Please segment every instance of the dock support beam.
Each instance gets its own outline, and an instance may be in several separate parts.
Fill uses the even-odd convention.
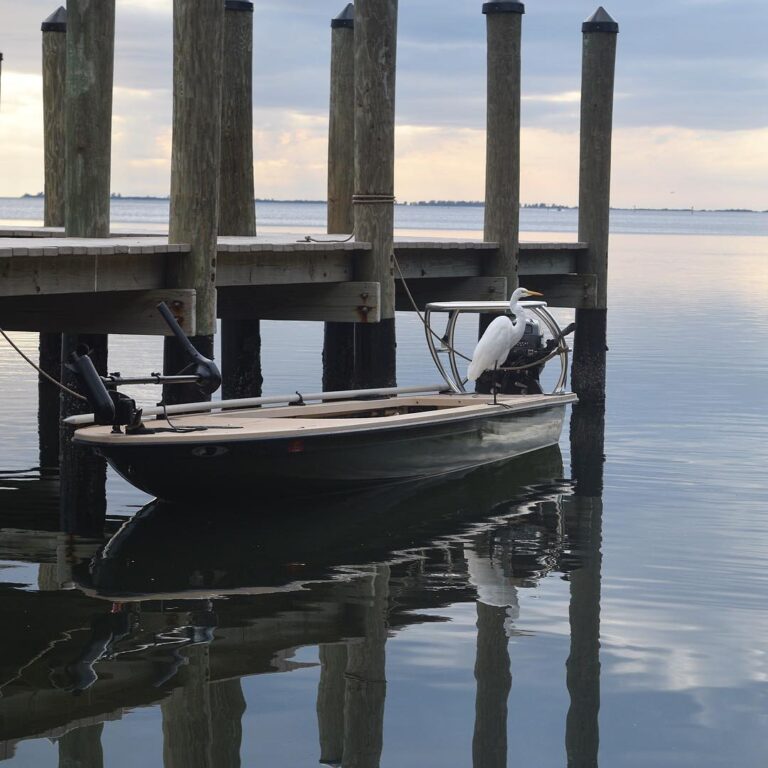
[[[354,190],[354,109],[355,105],[354,82],[354,5],[350,2],[341,13],[331,21],[331,67],[328,158],[327,215],[327,233],[348,236],[354,231],[354,215],[352,201]],[[326,322],[324,326],[323,371],[323,391],[347,390],[353,385],[355,327],[353,323]]]
[[[44,20],[41,26],[42,36],[43,111],[44,117],[44,227],[65,227],[64,197],[65,171],[65,131],[64,127],[66,75],[66,9],[60,6],[56,11]],[[59,467],[59,427],[60,413],[59,390],[39,375],[38,386],[39,463],[42,471]],[[58,380],[61,366],[61,333],[42,333],[39,337],[39,366],[47,374]]]
[[[222,93],[221,160],[219,194],[219,235],[244,236],[256,236],[256,220],[254,200],[252,88],[253,32],[253,3],[236,0],[226,0],[224,22],[224,48]],[[224,317],[221,321],[221,348],[223,383],[222,396],[227,399],[261,396],[262,390],[260,322],[255,318]]]
[[[355,234],[357,240],[371,243],[372,251],[356,260],[354,280],[380,282],[381,321],[377,323],[357,323],[355,331],[354,388],[395,386],[396,380],[395,294],[393,240],[394,218],[394,152],[397,16],[398,0],[357,0],[355,8],[355,182],[354,212]]]
[[[577,310],[572,373],[572,387],[583,403],[599,403],[605,400],[607,333],[607,276],[609,228],[612,120],[615,64],[618,24],[600,7],[582,26],[583,38],[579,200],[578,240],[588,245],[586,255],[579,265],[579,272],[597,275],[596,308]]]
[[[222,0],[173,0],[173,42],[174,80],[169,243],[189,243],[192,251],[168,261],[167,288],[194,288],[196,292],[196,335],[191,338],[193,345],[206,357],[213,358],[213,341],[216,325],[216,276],[219,180],[220,176],[224,7]],[[175,338],[166,338],[164,345],[164,369],[167,374],[179,373],[189,362]],[[193,402],[207,399],[194,385],[164,388],[165,403]]]
[[[115,15],[115,0],[103,0],[96,4],[83,0],[69,0],[67,7],[65,127],[65,232],[67,237],[108,238],[110,223],[110,189],[111,135]],[[61,522],[66,532],[97,533],[101,531],[106,507],[105,489],[106,463],[91,450],[76,446],[70,441],[71,429],[62,426],[60,436],[61,482]],[[93,362],[100,373],[107,373],[107,335],[79,336],[66,333],[62,338],[62,363],[66,363],[69,355],[78,345],[85,344],[91,349]],[[60,404],[62,418],[92,410],[87,403],[62,393]],[[62,364],[61,379],[68,387],[78,388],[73,374]]]

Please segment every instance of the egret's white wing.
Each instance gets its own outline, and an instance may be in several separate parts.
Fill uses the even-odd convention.
[[[467,373],[469,381],[476,381],[483,372],[503,363],[515,342],[514,335],[514,327],[508,316],[499,316],[492,321],[476,345]]]

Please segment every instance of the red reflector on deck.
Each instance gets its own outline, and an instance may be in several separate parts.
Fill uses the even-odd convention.
[[[304,441],[299,439],[289,442],[288,447],[288,453],[302,453],[304,450]]]

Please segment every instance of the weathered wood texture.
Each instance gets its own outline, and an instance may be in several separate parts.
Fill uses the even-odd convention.
[[[355,148],[354,141],[355,100],[354,71],[354,5],[350,2],[338,17],[332,20],[328,160],[327,207],[327,230],[329,234],[351,234],[354,230],[354,213],[353,209]],[[324,329],[323,358],[323,389],[329,391],[346,389],[352,386],[354,375],[354,327],[346,323],[326,322]]]
[[[599,402],[605,399],[607,318],[607,280],[610,197],[611,145],[614,78],[618,25],[602,10],[602,20],[585,22],[583,29],[579,207],[579,239],[587,244],[587,251],[579,266],[579,271],[597,275],[596,308],[577,311],[571,386],[583,402]]]
[[[111,137],[115,12],[115,0],[102,0],[97,4],[84,0],[69,0],[67,5],[65,134],[66,156],[65,191],[65,226],[67,235],[77,237],[105,237],[109,234]]]
[[[522,4],[508,3],[486,3],[483,8],[487,21],[487,117],[484,240],[499,243],[499,249],[486,260],[485,275],[506,276],[511,292],[517,285],[520,189],[520,124]]]
[[[379,284],[368,282],[345,282],[319,285],[309,284],[294,284],[282,286],[266,286],[222,288],[219,292],[219,315],[223,318],[235,317],[277,320],[329,320],[348,323],[377,323],[379,319]]]
[[[221,153],[220,172],[218,235],[256,236],[256,220],[254,200],[252,90],[253,31],[253,4],[240,2],[236,4],[225,3],[223,76],[222,84]]]
[[[352,234],[354,227],[354,215],[352,202],[355,180],[355,126],[354,7],[351,2],[340,15],[331,22],[331,66],[328,155],[327,219],[327,231],[332,234]]]
[[[256,220],[254,198],[252,94],[253,44],[253,4],[246,2],[225,2],[224,52],[222,94],[221,155],[219,198],[219,235],[256,236]],[[224,398],[256,397],[261,394],[263,380],[260,355],[261,341],[259,321],[251,318],[224,317],[221,324],[222,394]]]
[[[371,244],[371,251],[355,262],[355,280],[380,282],[382,323],[355,329],[354,387],[391,386],[396,383],[395,296],[393,254],[394,139],[397,24],[397,0],[358,0],[355,7],[355,199],[354,213],[356,238]]]
[[[111,136],[115,16],[115,0],[105,0],[96,4],[86,0],[69,0],[67,4],[65,120],[65,233],[69,237],[96,238],[108,236],[110,214]],[[64,531],[98,533],[102,527],[106,508],[105,495],[106,466],[104,460],[70,442],[68,429],[60,430],[61,484],[61,520]],[[107,368],[107,335],[82,337],[67,335],[62,338],[62,357],[61,380],[76,388],[78,384],[65,365],[71,351],[84,344],[90,347],[97,371],[103,375]],[[61,419],[88,410],[88,404],[63,393],[60,400]]]
[[[190,254],[168,260],[167,286],[177,288],[194,288],[197,292],[197,335],[212,335],[215,331],[215,316],[216,242],[219,210],[218,197],[221,150],[220,135],[221,128],[224,7],[222,0],[174,0],[173,47],[174,70],[173,125],[169,242],[190,244]]]
[[[64,199],[65,169],[65,98],[67,47],[66,24],[66,10],[60,7],[54,14],[42,23],[42,68],[43,90],[44,142],[44,227],[64,227],[65,220]]]
[[[44,138],[44,227],[64,227],[65,219],[64,196],[65,174],[65,132],[64,128],[66,80],[66,9],[61,6],[42,23],[42,59]],[[39,461],[41,467],[54,468],[59,465],[59,424],[60,414],[59,391],[40,374],[38,378],[38,415]],[[39,367],[47,374],[55,379],[60,375],[61,357],[61,333],[41,333],[39,343]]]
[[[194,334],[194,320],[195,294],[193,290],[167,289],[159,289],[147,291],[125,291],[20,297],[0,300],[0,328],[17,331],[43,331],[50,334],[107,334],[170,335],[170,331],[157,310],[157,304],[163,301],[170,307],[183,329],[189,334]],[[47,381],[44,386],[51,386]]]

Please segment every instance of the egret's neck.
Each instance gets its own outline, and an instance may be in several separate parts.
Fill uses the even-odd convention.
[[[512,321],[514,325],[516,325],[521,322],[524,322],[525,319],[523,306],[522,308],[518,301],[510,302],[510,311],[514,317],[513,317]]]

